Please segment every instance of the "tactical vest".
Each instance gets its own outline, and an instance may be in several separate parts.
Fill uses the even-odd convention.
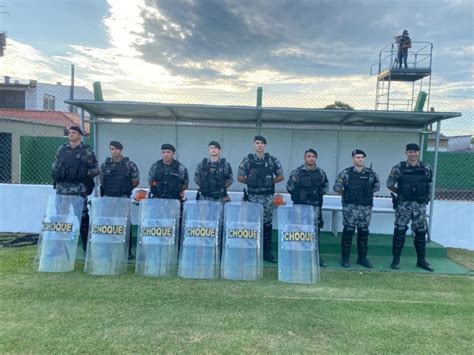
[[[353,204],[365,206],[373,206],[373,188],[375,177],[372,171],[366,168],[360,173],[353,171],[353,168],[349,168],[348,175],[348,180],[344,187],[342,198],[343,203],[349,204]]]
[[[154,197],[168,199],[180,199],[180,195],[182,183],[180,178],[179,169],[179,162],[175,160],[169,165],[165,164],[161,160],[156,163],[156,169],[153,178],[156,184],[151,187],[151,192]]]
[[[322,204],[323,195],[322,191],[325,180],[324,176],[319,169],[313,170],[300,169],[299,176],[299,180],[296,185],[294,190],[291,195],[293,203],[298,204],[304,204],[316,206],[321,206]]]
[[[428,202],[429,198],[429,185],[430,179],[426,175],[425,168],[424,164],[420,163],[419,166],[409,166],[406,162],[402,162],[400,172],[401,170],[401,175],[397,181],[398,189],[398,194],[402,197],[404,201],[416,201],[420,203]]]
[[[206,197],[217,198],[215,199],[226,197],[227,191],[225,185],[225,170],[226,162],[224,158],[220,160],[219,164],[214,164],[205,157],[202,162],[202,168],[200,172],[200,184],[199,189],[202,195]]]
[[[105,162],[105,167],[103,171],[103,180],[104,196],[117,197],[125,196],[130,197],[132,189],[131,178],[130,170],[128,165],[129,159],[125,157],[119,163],[114,163],[111,158],[107,158]]]
[[[53,173],[54,180],[59,183],[71,183],[76,184],[81,183],[86,184],[88,175],[88,169],[86,159],[87,145],[73,149],[70,146],[66,145],[60,150],[58,157],[59,163],[57,169]]]
[[[260,195],[270,194],[274,193],[273,172],[272,165],[270,161],[270,155],[266,152],[263,159],[255,159],[253,154],[248,154],[249,164],[249,172],[247,176],[247,182],[248,192],[251,194],[262,194]]]

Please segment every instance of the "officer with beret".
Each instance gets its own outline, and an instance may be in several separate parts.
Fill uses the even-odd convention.
[[[100,166],[101,196],[130,198],[133,189],[139,185],[139,171],[137,165],[127,157],[123,157],[122,153],[123,149],[123,145],[118,141],[110,141],[109,148],[111,156],[106,158],[105,162]],[[131,250],[132,244],[130,239],[129,246],[129,253],[128,258],[132,260],[133,256]]]
[[[83,250],[86,251],[89,225],[89,215],[87,205],[87,196],[93,192],[94,186],[94,177],[99,174],[99,170],[97,160],[95,154],[90,146],[82,143],[83,132],[81,128],[77,126],[71,126],[68,130],[68,136],[69,142],[60,146],[57,151],[52,167],[52,176],[57,195],[71,195],[80,196],[85,199],[81,218],[80,233]],[[81,211],[76,211],[77,216],[81,214]]]
[[[221,150],[221,146],[219,142],[215,141],[211,141],[208,145],[208,149],[209,157],[202,160],[197,166],[194,177],[194,180],[199,187],[197,199],[225,202],[230,200],[227,193],[227,189],[230,187],[234,180],[233,177],[232,169],[228,161],[220,156]]]
[[[254,145],[255,153],[246,155],[239,166],[238,173],[238,181],[247,185],[248,193],[248,201],[262,204],[264,209],[264,232],[263,239],[264,259],[269,262],[276,264],[277,260],[273,255],[271,251],[272,245],[272,228],[273,206],[273,197],[276,184],[284,180],[283,171],[281,164],[277,158],[265,152],[267,141],[263,136],[257,135],[254,139]]]
[[[402,250],[404,246],[408,223],[411,221],[411,228],[414,233],[414,245],[417,256],[417,266],[430,272],[434,271],[433,267],[426,261],[426,242],[425,237],[427,232],[426,217],[426,207],[431,193],[432,185],[432,170],[429,165],[419,160],[420,152],[420,147],[416,143],[411,143],[406,145],[406,154],[407,160],[401,162],[393,167],[387,180],[387,188],[398,195],[398,201],[395,213],[395,224],[392,248],[393,260],[390,268],[397,270],[400,266],[400,258]]]
[[[323,196],[329,191],[329,186],[327,176],[323,169],[317,166],[316,162],[317,162],[318,155],[315,150],[310,148],[304,152],[304,164],[291,172],[287,184],[287,190],[290,194],[294,204],[302,204],[314,206],[315,217],[315,221],[317,220],[315,227],[318,231],[318,252],[320,252],[320,230],[323,226],[321,207],[322,209]],[[320,255],[319,262],[321,267],[326,267],[327,265]]]
[[[345,268],[350,268],[350,255],[352,244],[352,238],[357,227],[357,249],[358,255],[357,264],[371,269],[374,265],[367,259],[369,228],[373,203],[373,197],[374,193],[380,190],[380,181],[376,173],[370,168],[364,166],[366,156],[365,152],[359,149],[354,149],[352,153],[353,166],[345,169],[337,176],[333,190],[342,195],[343,215],[343,232],[341,240],[341,265]]]
[[[162,159],[154,163],[150,169],[148,179],[150,186],[151,198],[177,199],[183,201],[184,199],[184,191],[187,189],[189,182],[188,170],[178,161],[174,159],[176,148],[171,144],[163,144],[161,147],[161,151]]]
[[[139,185],[139,171],[137,165],[127,157],[122,156],[123,146],[119,141],[110,141],[109,148],[111,156],[106,158],[104,163],[100,166],[101,196],[118,197],[130,197],[133,189]]]

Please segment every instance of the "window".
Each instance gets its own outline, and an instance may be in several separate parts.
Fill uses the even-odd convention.
[[[44,94],[43,101],[43,109],[47,111],[54,111],[55,109],[55,96],[47,94]]]

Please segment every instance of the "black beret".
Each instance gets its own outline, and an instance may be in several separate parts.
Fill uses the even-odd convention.
[[[221,149],[221,146],[219,142],[215,141],[210,141],[212,142],[209,142],[208,146],[214,146],[219,149]]]
[[[123,145],[118,141],[111,141],[109,145],[121,150],[123,149]]]
[[[161,149],[162,150],[170,150],[174,152],[176,151],[174,146],[171,144],[162,144]]]
[[[256,141],[260,141],[264,143],[264,144],[268,144],[267,143],[266,139],[262,136],[260,135],[258,135],[254,137],[254,142]]]
[[[81,128],[78,126],[73,126],[69,127],[69,130],[72,130],[77,132],[82,136],[83,136],[83,132]]]
[[[354,156],[360,154],[364,156],[365,158],[366,156],[365,152],[359,149],[354,149],[352,152],[352,156]]]
[[[318,155],[316,151],[314,149],[310,148],[306,150],[305,153],[305,154],[308,153],[313,153],[317,158],[318,156]]]
[[[420,151],[420,148],[418,144],[414,143],[411,143],[406,145],[406,151],[412,150],[415,151]]]

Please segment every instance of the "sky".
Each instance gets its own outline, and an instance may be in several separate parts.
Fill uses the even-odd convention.
[[[376,63],[380,50],[405,29],[409,30],[414,49],[423,46],[414,42],[433,42],[433,60],[432,93],[445,97],[464,97],[472,107],[474,66],[473,22],[474,0],[287,0],[19,0],[0,0],[1,7],[0,28],[8,34],[5,56],[0,58],[0,75],[7,75],[21,82],[33,79],[43,82],[69,82],[70,64],[76,67],[76,83],[91,88],[94,81],[101,81],[105,93],[117,99],[147,101],[146,93],[196,93],[212,95],[216,93],[253,98],[258,85],[277,95],[318,93],[343,97],[358,95],[374,98],[376,78],[370,75],[371,64]]]

